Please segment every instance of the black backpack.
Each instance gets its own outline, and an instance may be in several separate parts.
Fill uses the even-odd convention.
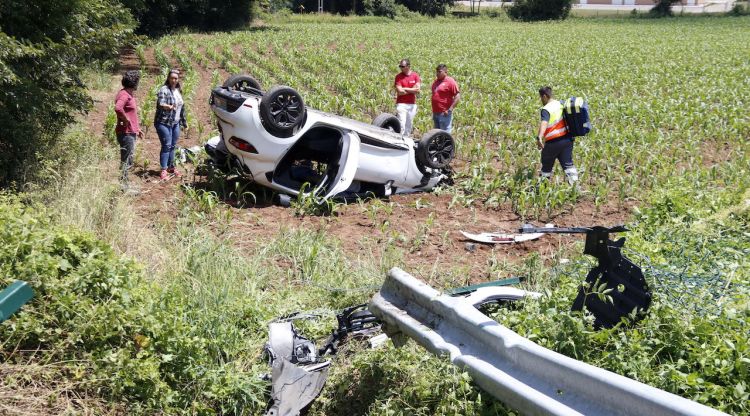
[[[569,133],[574,137],[578,137],[583,136],[590,132],[591,126],[588,103],[581,97],[576,97],[574,96],[560,102],[563,106],[563,116],[567,125]]]

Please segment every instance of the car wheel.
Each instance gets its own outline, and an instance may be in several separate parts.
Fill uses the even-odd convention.
[[[265,94],[261,100],[259,109],[261,120],[269,132],[278,137],[288,137],[294,134],[296,128],[304,121],[306,113],[304,102],[300,94],[292,88],[285,86],[274,86]]]
[[[424,166],[434,169],[442,169],[448,166],[454,157],[455,151],[455,144],[454,140],[450,134],[442,130],[436,129],[432,129],[426,133],[420,141],[417,148],[416,155],[417,161]]]
[[[392,114],[386,113],[382,113],[373,119],[372,124],[378,127],[390,130],[396,133],[401,133],[402,127],[398,118]]]
[[[229,78],[223,83],[222,87],[232,90],[249,93],[256,94],[262,94],[261,86],[258,81],[251,76],[246,74],[241,74],[239,75],[235,75]]]

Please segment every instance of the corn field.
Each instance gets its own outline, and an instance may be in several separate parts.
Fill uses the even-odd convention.
[[[413,69],[421,74],[423,91],[418,100],[419,112],[415,121],[416,137],[431,128],[430,89],[436,64],[445,63],[461,89],[461,101],[454,114],[454,134],[458,142],[458,186],[451,189],[456,204],[496,207],[507,201],[522,216],[539,216],[571,207],[583,197],[598,206],[613,198],[621,203],[641,197],[644,191],[660,186],[670,177],[689,173],[699,166],[712,165],[716,171],[728,168],[718,153],[743,156],[750,130],[749,98],[740,92],[750,81],[750,36],[745,20],[704,18],[665,24],[648,21],[575,21],[529,25],[490,21],[399,24],[288,24],[280,28],[212,35],[181,35],[165,38],[155,47],[157,61],[163,66],[178,65],[190,72],[202,68],[214,72],[212,82],[221,82],[227,74],[250,73],[267,89],[276,84],[290,85],[302,93],[308,106],[365,121],[382,112],[394,112],[392,85],[399,59],[410,58]],[[551,184],[538,183],[539,156],[533,141],[539,118],[538,87],[552,85],[556,97],[583,96],[590,102],[594,131],[576,142],[574,157],[582,178],[581,189],[570,189],[561,179],[561,171]]]

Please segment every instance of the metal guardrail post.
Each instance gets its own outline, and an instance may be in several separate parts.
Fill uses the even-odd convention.
[[[688,415],[703,416],[724,415],[724,413],[689,400],[546,349],[519,335],[483,314],[464,299],[444,295],[398,268],[392,268],[381,289],[373,298],[367,309],[383,321],[385,330],[389,335],[408,336],[433,353],[439,355],[449,355],[451,362],[467,371],[478,385],[504,403],[528,415]]]

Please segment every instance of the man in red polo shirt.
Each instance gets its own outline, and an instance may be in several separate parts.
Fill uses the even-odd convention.
[[[411,70],[409,59],[404,59],[399,62],[400,73],[396,75],[394,83],[394,88],[397,94],[396,101],[396,108],[399,120],[402,127],[402,133],[406,135],[410,135],[413,128],[413,120],[417,112],[416,95],[420,92],[421,84],[421,79],[418,73]]]
[[[445,131],[451,134],[452,126],[452,110],[458,102],[460,98],[460,92],[456,81],[451,77],[447,75],[447,65],[441,64],[436,67],[436,79],[432,84],[432,108],[434,127]]]

